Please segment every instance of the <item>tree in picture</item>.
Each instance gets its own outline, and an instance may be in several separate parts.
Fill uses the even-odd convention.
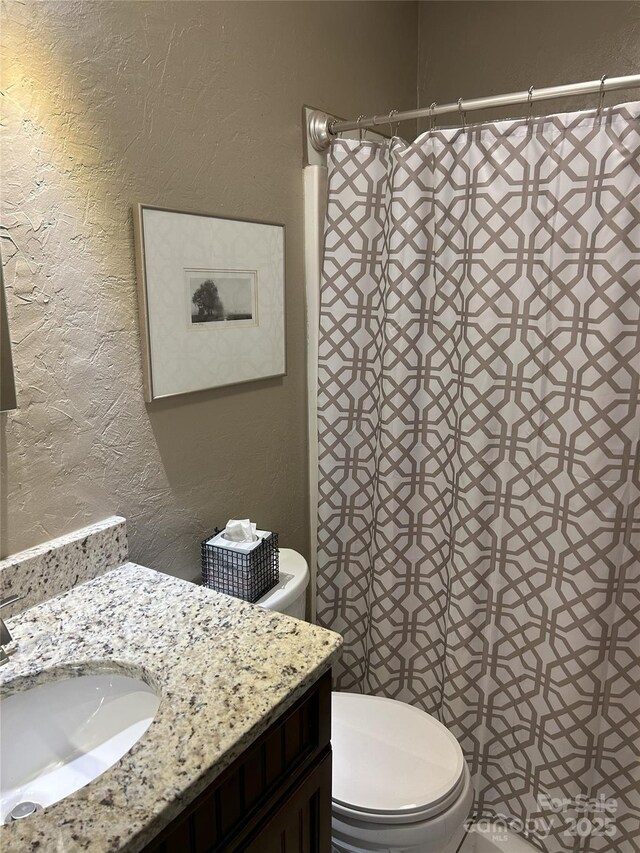
[[[206,322],[220,320],[224,320],[224,308],[218,292],[218,288],[212,279],[206,279],[198,288],[193,295],[192,301],[198,310],[197,316],[192,316],[192,322]]]

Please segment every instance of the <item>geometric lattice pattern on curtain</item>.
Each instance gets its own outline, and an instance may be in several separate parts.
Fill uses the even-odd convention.
[[[336,140],[331,151],[319,353],[319,463],[318,620],[345,636],[345,650],[337,671],[338,689],[371,692],[407,701],[437,715],[458,736],[473,773],[476,815],[503,815],[544,851],[637,853],[640,848],[640,476],[638,467],[640,355],[640,127],[637,103],[592,113],[579,113],[430,132],[409,145]],[[566,799],[555,815],[546,798]]]

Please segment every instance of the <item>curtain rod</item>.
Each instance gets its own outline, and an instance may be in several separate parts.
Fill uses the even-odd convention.
[[[439,105],[434,102],[430,107],[404,111],[391,110],[387,115],[362,116],[355,120],[337,121],[323,112],[315,111],[309,117],[309,135],[314,148],[318,151],[323,151],[329,146],[331,139],[346,131],[377,127],[425,117],[433,118],[447,113],[458,112],[464,119],[464,113],[481,109],[531,103],[570,96],[598,93],[603,97],[606,92],[628,88],[640,87],[640,74],[609,78],[605,75],[599,80],[536,89],[533,85],[529,90],[488,97],[470,99]]]

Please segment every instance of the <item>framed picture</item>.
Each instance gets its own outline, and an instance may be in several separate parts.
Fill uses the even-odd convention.
[[[284,260],[284,225],[171,210],[139,204],[134,217],[138,288],[146,400],[151,401],[176,395],[277,376],[285,375]]]

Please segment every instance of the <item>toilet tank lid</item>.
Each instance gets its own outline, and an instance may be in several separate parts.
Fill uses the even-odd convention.
[[[373,814],[408,815],[430,808],[447,799],[463,778],[465,763],[461,747],[452,733],[436,719],[420,709],[399,701],[360,694],[332,693],[333,800],[351,809]]]
[[[255,603],[268,609],[281,612],[286,608],[297,598],[305,592],[309,579],[308,565],[304,557],[293,549],[285,548],[279,548],[279,582],[260,599]]]

